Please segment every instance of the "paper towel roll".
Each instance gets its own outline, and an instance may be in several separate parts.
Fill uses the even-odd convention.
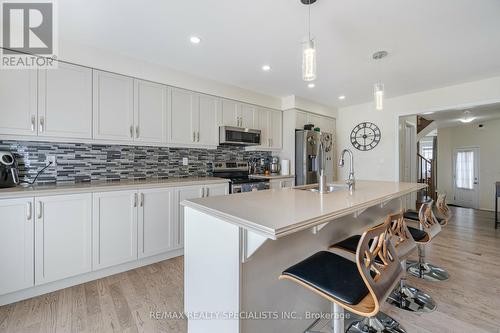
[[[290,171],[290,160],[288,160],[284,159],[286,160],[281,160],[281,175],[289,175]]]

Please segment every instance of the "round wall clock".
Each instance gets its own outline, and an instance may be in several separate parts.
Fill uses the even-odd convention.
[[[367,151],[372,149],[376,147],[380,141],[381,137],[381,132],[377,125],[370,122],[363,122],[354,127],[351,133],[350,139],[353,146],[357,149],[361,151]]]

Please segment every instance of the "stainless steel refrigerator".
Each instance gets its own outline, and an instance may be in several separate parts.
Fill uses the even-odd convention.
[[[297,130],[295,133],[295,184],[300,185],[313,184],[318,182],[318,178],[321,167],[323,166],[324,172],[327,178],[327,182],[332,182],[334,179],[335,166],[334,162],[335,142],[334,137],[332,133],[318,132],[311,130]]]

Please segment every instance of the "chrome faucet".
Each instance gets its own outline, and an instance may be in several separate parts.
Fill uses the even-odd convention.
[[[339,160],[339,167],[344,167],[345,163],[344,157],[346,152],[347,153],[348,153],[350,157],[350,166],[348,179],[346,181],[347,186],[348,184],[349,192],[352,193],[355,189],[355,183],[354,166],[353,155],[352,151],[348,149],[344,149],[341,153],[341,156]]]

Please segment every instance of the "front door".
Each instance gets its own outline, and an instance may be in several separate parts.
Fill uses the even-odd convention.
[[[471,148],[458,148],[454,150],[453,167],[454,197],[454,203],[459,206],[471,208],[479,208],[479,147],[473,147]]]

